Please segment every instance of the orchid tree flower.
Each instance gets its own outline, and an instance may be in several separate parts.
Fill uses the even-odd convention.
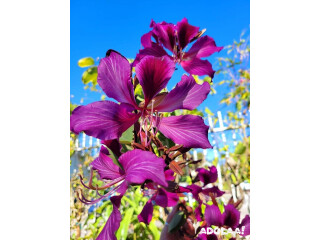
[[[150,197],[150,198],[138,216],[138,221],[146,223],[144,224],[149,224],[152,218],[153,210],[153,205],[158,204],[156,205],[160,206],[164,208],[167,207],[171,207],[175,206],[178,202],[180,197],[183,192],[189,192],[192,190],[185,188],[181,187],[174,183],[174,173],[170,168],[164,172],[165,174],[165,178],[168,184],[167,188],[157,185],[153,183],[147,183],[144,187],[148,189],[143,191],[145,197]],[[172,190],[169,185],[174,185],[174,192],[168,191],[168,189]]]
[[[179,63],[187,73],[197,75],[207,75],[213,78],[215,72],[212,68],[212,65],[206,60],[202,60],[203,57],[208,57],[214,53],[221,51],[224,47],[217,47],[214,39],[208,36],[201,36],[205,30],[199,31],[199,27],[196,27],[189,24],[187,19],[184,18],[175,25],[173,24],[164,22],[156,23],[152,20],[150,26],[152,30],[141,37],[141,43],[144,48],[139,51],[133,64],[134,66],[146,56],[150,56],[150,55],[158,57],[165,56],[169,56],[175,63]],[[186,50],[188,44],[196,40],[197,40],[187,52]],[[164,48],[165,48],[173,55],[169,55]],[[155,40],[155,42],[152,41],[152,36]]]
[[[195,170],[199,173],[197,175],[192,182],[198,182],[198,181],[202,182],[202,186],[201,186],[194,184],[187,186],[188,189],[190,189],[194,199],[198,201],[198,207],[196,207],[195,212],[195,216],[198,221],[201,221],[201,207],[203,203],[203,202],[210,201],[212,197],[216,198],[222,196],[225,192],[220,190],[217,186],[209,187],[205,187],[209,184],[215,183],[218,177],[217,174],[217,170],[215,166],[211,166],[208,170],[204,168],[199,168]]]
[[[197,84],[192,76],[183,75],[181,80],[171,92],[159,92],[165,88],[173,73],[175,68],[174,62],[167,56],[158,57],[150,56],[144,57],[135,68],[136,76],[143,90],[144,96],[144,100],[138,104],[135,99],[132,78],[132,70],[129,61],[119,53],[113,50],[109,50],[105,58],[101,59],[98,69],[98,83],[108,97],[117,100],[120,104],[110,101],[100,101],[76,108],[71,115],[71,131],[78,134],[82,131],[89,135],[102,140],[120,139],[121,134],[140,119],[140,134],[146,141],[149,130],[155,135],[154,129],[158,130],[177,144],[180,144],[187,148],[212,148],[208,140],[208,127],[200,116],[189,115],[161,117],[160,112],[169,112],[179,109],[193,110],[204,101],[210,91],[210,87],[209,83],[205,82],[201,85]],[[144,130],[144,135],[141,134]]]
[[[164,189],[163,187],[159,187],[157,186],[153,183],[149,183],[147,187],[148,187],[148,191],[144,191],[144,196],[151,196],[143,208],[141,212],[138,216],[138,221],[146,223],[144,224],[149,224],[152,218],[153,210],[153,205],[157,204],[159,206],[164,207],[162,208],[168,207],[172,207],[176,205],[179,200],[179,195],[176,193],[169,192]]]
[[[97,171],[100,178],[107,183],[103,186],[93,186],[92,182],[93,174],[92,170],[88,185],[84,184],[82,177],[80,182],[88,189],[96,190],[99,198],[92,200],[86,199],[82,192],[77,194],[80,201],[86,204],[94,204],[105,198],[110,198],[113,205],[113,210],[106,224],[97,239],[100,240],[112,239],[116,240],[115,232],[119,227],[121,219],[119,208],[121,199],[127,190],[129,185],[140,185],[149,180],[155,185],[161,185],[165,187],[168,185],[165,179],[164,169],[166,165],[163,159],[150,152],[137,149],[129,151],[121,155],[118,160],[122,167],[117,166],[109,156],[109,152],[106,147],[102,146],[98,157],[91,163],[92,169]],[[99,194],[98,190],[110,190],[104,195]],[[117,197],[116,194],[120,194]]]
[[[240,222],[240,213],[232,204],[228,204],[224,206],[224,211],[222,214],[219,208],[219,207],[214,204],[212,205],[207,205],[205,211],[205,215],[204,213],[205,220],[208,226],[215,226],[219,227],[230,228],[234,231],[238,227],[240,231],[239,235],[244,236],[250,235],[250,218],[247,214],[245,218],[244,217],[241,223]]]
[[[227,229],[231,228],[233,231],[238,228],[238,234],[244,237],[250,235],[250,218],[248,214],[243,219],[241,223],[239,223],[240,217],[240,212],[231,204],[224,206],[224,212],[222,213],[217,205],[213,204],[214,205],[207,205],[205,211],[205,219],[204,224],[201,225],[201,228],[205,228],[209,227],[214,226]],[[199,233],[196,240],[216,240],[221,239],[221,233],[219,239],[216,234]],[[230,239],[234,240],[237,238],[230,238]]]

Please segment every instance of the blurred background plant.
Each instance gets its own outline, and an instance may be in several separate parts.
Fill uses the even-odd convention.
[[[184,110],[177,110],[166,115],[177,115],[192,114],[202,116],[210,127],[209,132],[209,138],[212,142],[213,150],[204,150],[194,149],[188,154],[193,153],[193,160],[203,160],[197,167],[217,165],[219,176],[219,188],[226,192],[223,199],[226,203],[231,197],[234,202],[241,200],[241,215],[249,214],[250,182],[250,46],[249,35],[245,40],[242,33],[239,41],[235,41],[232,45],[226,46],[223,51],[227,53],[226,57],[217,58],[216,75],[221,81],[211,83],[211,95],[216,95],[220,85],[228,89],[220,101],[221,105],[230,106],[223,119],[221,113],[207,107],[202,111],[196,109],[192,111]],[[95,239],[103,227],[112,210],[112,205],[110,201],[105,200],[91,206],[86,205],[77,200],[77,192],[81,185],[79,175],[84,176],[84,181],[88,180],[89,172],[89,165],[97,155],[100,145],[99,141],[83,134],[77,135],[70,133],[70,167],[71,171],[70,192],[70,239]],[[166,220],[169,210],[155,206],[152,221],[148,226],[138,221],[137,216],[148,199],[142,195],[139,187],[132,187],[122,199],[120,210],[123,217],[120,227],[116,235],[118,239],[160,239],[160,234]],[[101,100],[107,99],[97,83],[97,66],[100,58],[85,57],[78,61],[78,65],[83,68],[82,81],[84,88],[99,95]],[[187,171],[195,175],[195,166],[191,164],[180,178],[180,182],[185,182],[186,185],[192,183]],[[131,149],[130,140],[125,132],[120,140],[124,149]],[[210,82],[210,78],[194,76],[196,81],[200,84],[204,81]],[[136,88],[135,92],[138,100],[143,98],[142,88]],[[86,196],[96,197],[96,192],[85,190]],[[70,113],[78,106],[70,102]],[[173,146],[173,142],[167,139],[167,146]],[[97,179],[93,178],[93,183],[102,184]],[[209,160],[208,154],[214,154],[213,159]],[[191,200],[186,194],[186,201]],[[190,202],[189,205],[195,205],[195,202]],[[132,59],[127,59],[132,63]]]

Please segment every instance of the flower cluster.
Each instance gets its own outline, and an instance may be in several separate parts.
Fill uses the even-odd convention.
[[[226,205],[222,214],[214,200],[225,193],[215,186],[207,187],[217,181],[217,170],[214,166],[208,169],[198,168],[196,177],[192,180],[193,184],[183,187],[175,181],[177,173],[181,175],[183,167],[199,162],[188,158],[186,154],[191,148],[211,148],[208,138],[208,128],[200,116],[191,115],[169,116],[165,117],[165,113],[170,113],[178,109],[193,110],[199,106],[206,98],[210,91],[210,83],[198,84],[192,75],[207,75],[213,79],[214,71],[210,63],[206,60],[201,59],[221,50],[210,36],[202,36],[205,31],[189,24],[186,18],[174,25],[166,22],[156,23],[152,21],[150,26],[152,30],[141,37],[142,48],[132,64],[121,54],[113,50],[108,50],[105,57],[101,59],[98,68],[98,83],[107,96],[118,102],[104,100],[77,107],[71,114],[71,131],[77,134],[81,132],[101,140],[102,145],[99,155],[91,164],[91,176],[87,185],[81,176],[81,182],[84,187],[96,191],[99,198],[92,200],[87,199],[80,189],[78,193],[78,199],[85,204],[94,204],[103,199],[110,199],[113,205],[113,210],[97,240],[116,239],[115,234],[121,222],[121,215],[119,210],[121,198],[131,185],[140,185],[144,193],[149,199],[138,217],[139,221],[149,224],[152,218],[154,204],[164,207],[180,206],[189,221],[189,227],[179,226],[177,230],[181,239],[206,239],[193,228],[194,221],[202,222],[202,226],[228,226],[234,228],[247,224],[247,217],[239,224],[239,211],[231,204]],[[189,75],[183,75],[173,90],[167,92],[166,87],[176,68],[176,64],[180,64]],[[123,133],[133,125],[131,150],[125,152],[119,140]],[[184,202],[179,200],[182,195],[189,192],[199,204],[194,210]],[[100,178],[104,182],[103,186],[94,185],[92,179],[96,171]],[[168,147],[159,137],[160,133],[176,145]],[[138,87],[142,87],[143,99],[138,100],[135,91]],[[191,42],[195,42],[187,52],[187,47]],[[116,159],[116,163],[111,157],[111,152]],[[213,201],[213,205],[208,205],[208,201]],[[201,209],[205,207],[204,216]],[[178,157],[183,160],[177,162]]]

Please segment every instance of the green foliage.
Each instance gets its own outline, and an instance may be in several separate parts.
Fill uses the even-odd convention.
[[[86,57],[84,58],[83,58],[78,61],[78,66],[84,68],[84,67],[88,67],[94,65],[95,62],[93,58],[91,57]]]
[[[246,151],[246,146],[241,142],[239,142],[235,149],[234,153],[237,154],[241,155],[242,154]]]
[[[97,67],[91,67],[89,68],[84,72],[82,76],[82,80],[84,84],[92,83],[94,85],[98,84],[97,83],[97,78],[98,74]]]
[[[133,134],[134,126],[132,126],[126,130],[122,135],[120,138],[120,143],[123,144],[129,144],[131,143],[133,138]]]

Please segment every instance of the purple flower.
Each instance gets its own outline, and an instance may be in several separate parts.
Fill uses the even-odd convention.
[[[136,150],[129,151],[121,155],[118,160],[122,167],[117,166],[109,156],[108,158],[109,151],[103,146],[102,146],[98,157],[91,163],[92,169],[97,171],[102,180],[106,181],[105,185],[101,187],[95,186],[92,185],[92,171],[88,186],[84,184],[81,177],[81,182],[86,188],[96,190],[100,198],[93,200],[88,200],[82,194],[78,196],[80,201],[86,204],[93,204],[105,198],[111,197],[111,200],[113,204],[113,210],[105,226],[97,239],[116,239],[114,233],[119,227],[121,216],[119,211],[120,201],[122,197],[125,193],[129,185],[134,184],[141,184],[150,179],[154,185],[159,184],[166,187],[168,185],[166,181],[164,172],[165,164],[163,159],[148,151]],[[99,194],[98,190],[105,190],[110,189],[104,196]],[[120,194],[119,196],[113,196],[116,192]]]
[[[153,210],[153,203],[154,203],[164,208],[167,207],[172,207],[176,205],[179,200],[179,198],[178,194],[169,192],[160,187],[156,187],[155,189],[148,189],[150,195],[150,191],[152,195],[152,196],[146,204],[141,212],[138,216],[138,221],[146,223],[144,224],[149,224],[152,218]]]
[[[209,167],[209,171],[203,168],[199,168],[195,170],[199,173],[198,174],[196,178],[197,179],[199,179],[202,183],[203,181],[204,186],[205,186],[210,183],[214,183],[217,179],[217,170],[215,166],[211,166],[213,167]]]
[[[224,214],[223,212],[224,225],[225,225],[234,229],[239,225],[240,217],[240,212],[231,204],[227,204],[229,205],[224,206]]]
[[[239,223],[240,219],[240,213],[232,204],[228,204],[224,207],[224,211],[225,212],[221,213],[219,207],[213,204],[214,205],[207,205],[205,211],[205,219],[207,223],[208,226],[215,225],[213,226],[231,228],[234,230],[238,227],[240,231],[240,235],[245,236],[250,235],[250,218],[248,215],[243,219],[241,223]]]
[[[138,214],[138,219],[140,222],[144,222],[145,224],[149,224],[152,218],[153,210],[153,203],[154,203],[164,208],[167,207],[171,207],[176,205],[179,200],[179,196],[177,193],[169,192],[153,183],[148,183],[144,186],[148,188],[148,189],[143,191],[145,196],[150,196],[149,200],[145,205],[143,209],[139,215]],[[173,178],[174,172],[170,169],[165,171],[165,178],[168,182],[169,185],[169,183],[174,177]]]
[[[204,216],[206,221],[208,225],[209,226],[213,225],[218,227],[222,227],[224,224],[224,217],[221,212],[218,206],[214,205],[207,205],[205,211]]]
[[[219,197],[223,195],[224,193],[224,191],[222,191],[217,187],[216,186],[209,188],[203,188],[197,185],[193,184],[186,187],[189,189],[191,189],[191,193],[193,194],[194,199],[195,199],[199,202],[199,206],[203,201],[202,199],[206,198],[207,201],[210,200],[210,193],[212,193],[214,197]]]
[[[130,65],[126,58],[113,50],[109,50],[105,58],[101,59],[98,69],[98,83],[109,98],[113,98],[121,103],[119,104],[109,101],[101,101],[78,107],[74,110],[71,116],[71,130],[78,135],[82,130],[88,135],[104,140],[119,139],[123,132],[140,119],[140,137],[144,128],[145,134],[149,130],[153,131],[153,128],[160,130],[165,136],[171,139],[177,144],[181,144],[185,147],[204,148],[211,148],[208,138],[208,128],[201,117],[192,115],[188,115],[167,117],[161,117],[159,112],[169,112],[179,109],[185,109],[192,110],[202,103],[210,91],[210,86],[206,81],[201,85],[197,84],[191,75],[189,76],[184,75],[181,80],[171,92],[167,93],[159,93],[165,87],[173,74],[175,66],[174,62],[167,56],[160,57],[148,56],[142,59],[136,67],[136,75],[142,87],[145,99],[138,105],[134,96],[134,90],[131,78],[132,73]],[[148,135],[144,134],[145,142]]]
[[[213,78],[215,72],[212,68],[212,65],[206,60],[202,60],[201,58],[209,56],[216,52],[222,51],[223,47],[217,47],[214,39],[208,36],[200,37],[204,31],[199,32],[199,27],[196,27],[189,24],[187,19],[185,17],[175,25],[173,24],[164,22],[156,23],[152,20],[150,26],[152,30],[141,37],[141,42],[144,49],[140,50],[133,64],[134,66],[146,56],[150,55],[158,57],[165,56],[169,56],[167,52],[163,48],[163,47],[169,50],[173,55],[169,57],[175,62],[180,63],[186,72],[197,75],[207,75]],[[187,45],[197,39],[197,40],[187,52],[186,50]],[[152,41],[152,36],[155,40],[155,42]]]
[[[98,240],[117,240],[116,236],[115,235],[116,232],[120,226],[121,218],[121,214],[119,210],[120,205],[122,196],[113,196],[115,197],[111,197],[110,199],[113,205],[113,210],[106,223],[104,227],[97,238],[95,239]]]
[[[138,219],[140,222],[144,222],[145,224],[149,224],[152,219],[153,209],[153,205],[151,199],[145,204],[145,205],[143,209],[139,215],[138,214]]]
[[[99,195],[100,198],[91,201],[82,196],[79,200],[88,204],[93,204],[103,199],[111,196],[117,192],[123,195],[130,184],[143,184],[146,180],[150,180],[157,184],[167,187],[168,185],[165,179],[164,170],[165,164],[163,159],[150,152],[136,149],[127,152],[121,155],[118,160],[121,165],[121,168],[114,163],[112,159],[108,156],[109,152],[104,146],[102,146],[98,157],[91,163],[92,169],[97,171],[101,179],[107,182],[104,186],[100,187],[92,185],[92,171],[88,186],[81,181],[84,186],[89,189],[98,190],[112,189],[106,195]]]
[[[244,217],[242,221],[239,225],[238,228],[239,228],[241,233],[240,234],[241,236],[245,236],[250,235],[250,216],[248,215],[246,215],[245,218]]]

